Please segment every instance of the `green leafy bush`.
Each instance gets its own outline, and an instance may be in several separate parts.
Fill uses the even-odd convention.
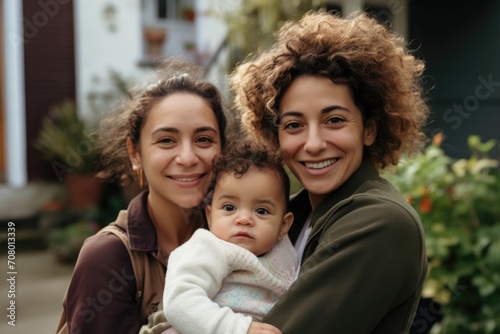
[[[420,155],[411,159],[404,159],[398,166],[395,172],[384,175],[405,195],[421,217],[426,235],[427,252],[429,259],[429,271],[423,291],[423,297],[430,298],[443,306],[439,311],[444,319],[432,328],[432,333],[500,333],[500,258],[500,174],[498,169],[499,161],[489,158],[489,153],[497,143],[492,140],[483,144],[478,136],[470,136],[468,143],[472,153],[468,159],[453,159],[446,155],[440,147],[443,135],[437,135],[432,144]]]

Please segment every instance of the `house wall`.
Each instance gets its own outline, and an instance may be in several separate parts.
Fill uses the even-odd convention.
[[[113,88],[109,80],[109,71],[115,71],[124,79],[130,82],[139,80],[150,73],[153,69],[147,55],[143,32],[145,26],[162,26],[168,30],[168,36],[163,46],[163,57],[178,56],[203,63],[204,59],[209,59],[223,40],[226,33],[225,27],[221,20],[207,14],[213,0],[192,0],[197,15],[194,23],[182,19],[172,20],[160,20],[154,17],[155,5],[156,1],[124,0],[111,0],[104,2],[100,0],[74,0],[76,61],[77,99],[80,113],[88,117],[93,117],[88,97],[90,93]],[[225,88],[226,72],[211,78],[221,89]],[[198,53],[192,53],[185,50],[185,42],[194,42]],[[112,18],[106,16],[106,10],[111,7],[113,12]]]
[[[88,95],[93,92],[113,89],[112,84],[109,79],[110,71],[116,71],[126,79],[133,79],[139,77],[149,70],[138,66],[144,52],[141,23],[141,0],[111,0],[107,1],[97,0],[74,0],[76,61],[77,100],[80,113],[86,117],[93,117],[89,104]]]
[[[182,11],[185,6],[190,6],[194,9],[193,4],[193,0],[171,0],[167,2],[167,18],[159,18],[157,14],[157,1],[144,1],[141,12],[141,18],[143,27],[149,27],[162,28],[166,33],[166,38],[161,49],[161,55],[169,57],[176,57],[181,56],[192,61],[196,61],[196,56],[194,52],[187,51],[187,45],[194,45],[196,36],[194,20],[189,20],[182,16]],[[195,16],[197,21],[199,16]]]
[[[223,11],[229,11],[233,9],[231,6],[236,6],[231,2],[221,2],[215,7],[213,0],[198,0],[196,6],[197,18],[195,23],[196,39],[196,44],[199,54],[199,59],[202,64],[206,65],[218,50],[221,46],[225,39],[227,34],[227,29],[226,25],[220,16]],[[222,52],[217,57],[214,63],[207,73],[207,79],[218,87],[222,92],[227,102],[231,102],[229,100],[227,74],[232,70],[228,68],[228,48],[222,48]]]

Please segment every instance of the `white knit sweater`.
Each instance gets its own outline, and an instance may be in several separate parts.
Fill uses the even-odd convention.
[[[199,229],[193,235],[190,240],[171,253],[168,263],[163,301],[164,311],[168,320],[179,333],[186,334],[202,333],[207,334],[211,333],[246,334],[252,320],[261,320],[293,282],[296,268],[296,253],[288,237],[278,243],[271,251],[259,257],[241,247],[219,239],[207,230]]]

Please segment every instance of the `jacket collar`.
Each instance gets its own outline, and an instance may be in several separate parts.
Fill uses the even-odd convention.
[[[362,184],[369,180],[377,179],[379,176],[378,172],[372,164],[368,160],[363,160],[359,168],[338,188],[330,193],[313,211],[311,222],[315,222],[332,208],[332,206],[345,199],[353,195]]]
[[[149,192],[147,190],[134,197],[130,202],[128,208],[128,232],[131,250],[149,252],[156,252],[158,249],[156,229],[148,213],[147,206],[147,200]]]
[[[364,182],[378,178],[378,171],[374,168],[372,164],[365,160],[364,159],[360,166],[344,184],[332,192],[313,210],[311,224],[314,224],[317,220],[331,209],[333,205],[346,198],[350,197]],[[304,188],[292,196],[289,204],[294,215],[294,221],[288,233],[293,244],[298,237],[306,220],[312,209],[311,206],[308,193]]]

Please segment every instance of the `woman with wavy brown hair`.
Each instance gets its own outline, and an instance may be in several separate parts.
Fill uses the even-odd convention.
[[[206,226],[203,204],[212,181],[212,158],[221,153],[225,143],[226,120],[221,95],[216,86],[202,79],[202,68],[186,61],[170,59],[164,62],[148,85],[139,85],[130,90],[130,99],[117,107],[115,111],[102,120],[99,130],[99,146],[103,161],[101,168],[104,175],[110,178],[131,175],[139,184],[141,192],[130,201],[127,209],[119,212],[116,220],[85,241],[75,266],[63,304],[64,310],[57,333],[138,333],[141,327],[147,324],[149,316],[160,308],[165,282],[165,273],[170,253],[190,238],[196,229]]]
[[[299,22],[288,22],[278,31],[276,44],[256,57],[240,64],[231,76],[231,86],[236,96],[236,106],[241,114],[242,124],[248,135],[271,146],[282,148],[287,166],[305,188],[292,199],[295,221],[288,233],[299,254],[300,271],[296,281],[263,321],[275,325],[284,333],[408,333],[416,311],[427,269],[424,234],[419,217],[399,192],[387,181],[379,176],[379,171],[385,167],[397,164],[402,153],[416,153],[424,146],[425,138],[422,128],[428,115],[422,84],[423,62],[410,53],[404,40],[365,14],[355,13],[345,19],[326,13],[309,12]]]

